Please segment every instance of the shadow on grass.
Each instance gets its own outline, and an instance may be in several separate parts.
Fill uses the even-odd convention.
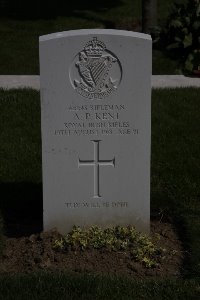
[[[0,186],[1,196],[0,209],[2,213],[4,220],[4,234],[9,237],[15,237],[28,236],[34,233],[42,232],[43,226],[43,215],[42,192],[42,184],[38,184],[23,182],[21,183],[1,183]]]
[[[186,217],[181,210],[181,206],[180,208],[175,201],[171,201],[169,196],[164,193],[160,191],[151,191],[151,220],[156,220],[162,223],[168,223],[172,224],[177,235],[180,241],[181,241],[183,254],[182,267],[181,273],[183,278],[192,278],[198,276],[198,272],[194,271],[194,268],[192,269],[193,262],[192,261],[191,238],[189,229],[187,225],[187,221]]]

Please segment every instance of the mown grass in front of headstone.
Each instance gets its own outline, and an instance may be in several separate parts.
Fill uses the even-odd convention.
[[[69,273],[46,273],[42,272],[42,273],[16,275],[11,277],[3,276],[0,279],[0,300],[41,300],[52,300],[56,299],[63,300],[65,299],[70,300],[103,300],[101,299],[110,300],[108,299],[117,300],[142,300],[140,299],[163,300],[173,299],[180,300],[194,300],[199,299],[200,291],[199,280],[174,280],[170,279],[150,280],[141,280],[143,279],[134,280],[130,278],[102,276],[96,276],[89,274],[78,275]]]
[[[0,137],[1,141],[0,148],[0,155],[1,159],[0,168],[0,182],[4,182],[9,183],[13,182],[17,183],[24,182],[32,182],[36,183],[41,182],[41,139],[40,112],[39,95],[38,91],[25,89],[23,90],[10,90],[6,91],[0,90],[0,112],[1,128]]]
[[[0,207],[5,223],[4,229],[6,234],[17,236],[21,234],[29,234],[35,228],[42,228],[42,182],[41,141],[40,110],[39,95],[37,91],[23,89],[25,90],[10,90],[6,91],[0,90],[0,118],[1,122],[0,141],[0,188],[1,194]],[[26,226],[27,220],[33,220],[34,226]],[[35,220],[38,220],[36,225]]]
[[[189,252],[186,262],[190,276],[200,275],[200,253],[198,248],[200,232],[200,220],[198,216],[200,215],[200,161],[199,148],[200,142],[199,127],[200,105],[199,107],[200,89],[176,89],[170,90],[166,89],[161,91],[153,91],[152,110],[152,139],[151,182],[151,209],[158,211],[165,215],[172,217],[177,224],[182,240]]]
[[[133,299],[144,299],[148,297],[154,299],[197,299],[199,290],[199,281],[194,279],[200,276],[200,255],[199,251],[200,237],[200,222],[199,218],[200,210],[199,196],[200,192],[200,179],[199,175],[200,165],[199,144],[200,146],[199,123],[200,108],[199,103],[200,89],[179,89],[153,90],[152,105],[152,149],[151,172],[151,211],[159,216],[161,220],[166,217],[171,219],[176,224],[185,249],[186,258],[184,262],[184,272],[185,280],[159,280],[154,282],[148,281],[125,281],[122,286],[116,277],[114,281],[86,275],[79,276],[72,280],[66,281],[67,275],[49,274],[9,277],[0,278],[0,286],[2,299],[12,299],[13,290],[19,290],[18,299],[24,299],[28,297],[32,299],[47,299],[51,299],[50,292],[55,296],[64,297],[68,294],[69,299],[77,299],[79,294],[81,299]],[[26,182],[33,184],[41,182],[41,150],[39,93],[32,90],[20,90],[0,91],[0,116],[2,127],[0,134],[0,178],[1,186],[19,183],[23,186]],[[21,202],[28,202],[28,198],[23,200],[22,189],[8,198],[9,190],[4,192],[1,197],[0,209],[10,206],[12,209],[13,203],[19,207]],[[75,290],[74,284],[80,287]]]

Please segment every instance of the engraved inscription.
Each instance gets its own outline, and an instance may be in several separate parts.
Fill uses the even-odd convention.
[[[126,114],[129,108],[124,105],[120,104],[104,105],[89,105],[75,106],[71,104],[67,108],[68,116],[62,126],[55,129],[54,134],[58,136],[86,136],[93,135],[97,136],[114,135],[127,136],[133,135],[137,136],[139,134],[139,130],[134,123],[134,119],[127,119]]]
[[[68,209],[87,208],[109,208],[124,209],[128,208],[128,202],[124,202],[120,201],[116,202],[105,201],[107,202],[102,201],[100,202],[66,202],[65,204]]]
[[[107,49],[105,44],[101,41],[96,38],[98,37],[93,37],[93,39],[87,42],[83,49],[76,56],[70,68],[70,74],[69,74],[71,83],[75,90],[82,96],[91,100],[96,99],[102,99],[108,96],[114,92],[117,88],[120,83],[122,75],[122,71],[120,63],[117,57]]]
[[[101,140],[92,140],[92,141],[94,145],[94,159],[92,160],[78,160],[78,167],[85,166],[93,166],[94,168],[94,194],[93,198],[99,198],[101,197],[100,192],[99,172],[100,166],[110,166],[115,167],[115,157],[111,160],[100,160],[99,157],[99,144]]]

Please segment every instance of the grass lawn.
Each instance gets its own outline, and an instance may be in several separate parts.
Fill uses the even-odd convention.
[[[10,277],[4,277],[0,279],[0,300],[52,300],[56,299],[63,300],[75,300],[79,299],[84,300],[145,300],[166,300],[170,299],[183,300],[195,300],[199,299],[200,293],[199,288],[200,288],[198,280],[172,280],[168,279],[160,280],[133,280],[125,278],[115,278],[95,276],[88,274],[83,274],[82,276],[78,276],[70,274],[62,274],[38,273],[31,275],[25,275]]]
[[[200,144],[199,125],[200,107],[199,103],[200,95],[200,89],[177,89],[153,90],[152,97],[152,146],[151,169],[151,213],[156,212],[173,220],[176,225],[185,250],[183,279],[135,280],[124,278],[114,278],[100,277],[89,274],[78,276],[65,273],[58,274],[40,273],[30,275],[4,276],[0,277],[0,299],[54,299],[58,297],[62,299],[164,299],[200,299],[200,253],[199,249],[200,241],[200,161],[199,148]],[[1,195],[0,210],[4,213],[6,207],[11,207],[11,211],[22,208],[22,202],[29,206],[29,198],[36,203],[37,199],[35,192],[36,187],[41,184],[41,148],[39,92],[33,90],[26,89],[22,90],[12,90],[6,91],[0,90],[0,118],[1,122],[0,141],[0,179]],[[33,188],[24,193],[27,185]],[[17,190],[16,185],[22,187]]]
[[[0,41],[1,45],[0,50],[0,74],[9,75],[30,75],[39,74],[39,55],[38,51],[39,41],[39,36],[50,33],[62,31],[86,28],[109,28],[131,30],[139,30],[141,26],[141,1],[137,0],[122,0],[120,1],[116,1],[113,5],[112,1],[106,1],[98,2],[97,8],[79,4],[69,11],[67,9],[63,12],[63,16],[59,16],[51,19],[21,20],[12,18],[0,18]],[[159,51],[153,51],[153,74],[177,74],[179,66],[177,61],[172,60]],[[158,23],[163,24],[170,10],[173,0],[168,1],[160,0],[158,3]]]

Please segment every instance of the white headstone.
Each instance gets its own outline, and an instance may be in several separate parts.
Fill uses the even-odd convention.
[[[151,76],[152,44],[150,36],[139,33],[117,30],[78,30],[52,34],[40,37],[40,66],[42,121],[43,186],[44,224],[45,231],[55,226],[62,233],[68,232],[74,225],[86,227],[92,225],[98,225],[102,227],[117,225],[135,225],[138,230],[149,232],[150,204],[150,143],[151,121]]]

